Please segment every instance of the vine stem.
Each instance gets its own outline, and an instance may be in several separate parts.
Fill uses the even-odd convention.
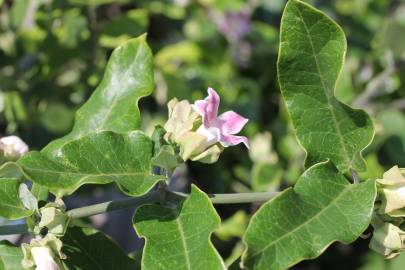
[[[161,191],[156,190],[139,197],[134,197],[100,203],[69,210],[67,213],[71,218],[81,218],[123,209],[135,208],[143,204],[160,202],[162,196]],[[229,204],[252,203],[262,203],[269,200],[278,194],[278,192],[256,192],[252,193],[244,193],[222,194],[207,194],[213,204]],[[22,234],[28,232],[26,224],[19,224],[17,225],[10,225],[0,226],[0,235]],[[167,201],[174,201],[186,198],[189,194],[166,190],[165,197]]]

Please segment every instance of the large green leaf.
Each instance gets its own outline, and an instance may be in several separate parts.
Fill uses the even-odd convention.
[[[0,241],[0,270],[22,270],[24,269],[21,264],[21,262],[23,258],[23,254],[21,248],[13,246],[12,244],[7,241]]]
[[[360,171],[365,171],[365,164],[361,156],[361,151],[371,142],[374,132],[372,122],[368,115],[363,110],[355,110],[337,100],[334,96],[335,85],[343,65],[346,48],[346,40],[343,32],[337,24],[324,14],[305,3],[295,0],[290,0],[285,8],[281,24],[281,39],[278,63],[278,72],[280,87],[295,129],[298,139],[307,152],[306,166],[310,166],[329,159],[343,172],[348,172],[351,168]]]
[[[65,235],[62,239],[63,243],[63,247],[62,251],[68,258],[62,262],[66,265],[66,269],[73,270],[134,270],[138,269],[136,261],[130,258],[106,235],[92,228],[73,227],[68,229]]]
[[[331,163],[327,162],[315,165],[307,170],[300,178],[294,188],[289,188],[271,201],[263,205],[251,220],[244,238],[247,249],[243,256],[243,263],[247,269],[285,269],[304,259],[314,258],[321,254],[332,242],[339,241],[349,243],[355,240],[369,225],[376,195],[376,189],[374,179],[358,184],[350,184]]]
[[[209,240],[212,232],[219,227],[220,219],[207,195],[194,186],[192,186],[191,195],[175,208],[164,207],[159,205],[146,205],[142,206],[136,210],[133,221],[135,229],[140,236],[146,238],[142,261],[142,269],[146,270],[155,269],[174,269],[179,270],[186,269],[190,270],[207,269],[213,270],[226,268],[221,258]]]
[[[106,67],[104,77],[100,84],[87,102],[77,111],[73,130],[67,135],[50,143],[42,152],[48,155],[55,155],[60,148],[65,144],[93,132],[97,132],[107,130],[120,133],[134,130],[140,128],[140,114],[137,104],[140,98],[149,95],[153,89],[153,69],[152,54],[146,42],[146,34],[130,40],[114,50]]]
[[[16,163],[12,162],[4,163],[0,168],[0,216],[9,219],[17,219],[29,216],[34,212],[25,208],[19,196],[19,187],[22,182],[21,179],[21,172],[20,168]]]
[[[163,180],[163,176],[156,176],[151,173],[151,162],[153,147],[151,140],[140,131],[135,131],[128,134],[120,134],[109,131],[98,132],[91,134],[65,144],[59,151],[57,155],[47,156],[41,152],[35,151],[28,153],[17,162],[22,166],[27,177],[35,183],[48,187],[54,194],[62,196],[73,192],[82,185],[91,183],[98,184],[105,184],[113,182],[117,183],[124,192],[135,196],[144,194],[154,186],[158,181]]]

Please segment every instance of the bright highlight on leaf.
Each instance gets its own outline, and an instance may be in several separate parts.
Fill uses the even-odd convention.
[[[170,208],[157,205],[144,205],[137,209],[133,218],[134,226],[138,234],[146,239],[142,260],[142,269],[146,270],[165,269],[209,270],[226,269],[225,265],[218,253],[210,242],[210,236],[214,230],[218,228],[220,223],[220,219],[207,195],[194,186],[192,186],[191,195],[176,207]]]
[[[372,140],[374,131],[371,119],[364,111],[353,109],[337,100],[334,96],[335,85],[343,65],[346,48],[346,40],[343,32],[337,24],[324,14],[305,3],[295,0],[291,0],[287,3],[282,17],[280,39],[280,49],[278,63],[278,72],[280,87],[295,129],[298,139],[307,152],[306,167],[310,166],[319,162],[331,160],[341,172],[348,172],[352,169],[359,171],[365,171],[365,164],[361,156],[361,152]]]
[[[287,189],[274,199],[262,206],[252,219],[245,234],[244,239],[247,249],[243,256],[243,264],[247,269],[264,270],[270,269],[274,270],[287,268],[302,260],[318,257],[332,242],[339,241],[345,243],[350,243],[358,238],[359,236],[369,225],[376,195],[375,181],[371,180],[360,184],[351,184],[337,170],[331,163],[321,163],[309,168],[300,178],[294,188]]]

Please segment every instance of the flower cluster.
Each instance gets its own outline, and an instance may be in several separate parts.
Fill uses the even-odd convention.
[[[228,111],[218,116],[218,111],[220,102],[220,98],[214,89],[208,87],[208,96],[203,100],[197,100],[193,105],[185,100],[179,101],[175,98],[168,103],[169,117],[164,127],[167,132],[165,138],[174,143],[180,147],[180,155],[184,161],[189,159],[206,163],[215,163],[225,147],[236,145],[242,143],[249,149],[248,139],[243,136],[236,136],[249,120],[232,111]]]
[[[30,269],[35,266],[37,270],[59,270],[64,269],[62,262],[62,260],[67,257],[61,252],[63,243],[59,238],[65,234],[70,218],[65,213],[65,206],[62,200],[56,198],[55,202],[47,204],[39,210],[41,217],[39,224],[32,230],[39,236],[43,228],[47,228],[47,233],[45,237],[41,238],[36,238],[31,241],[30,244],[22,244],[24,258],[22,262],[22,266],[27,269]]]
[[[377,179],[378,191],[381,203],[373,217],[372,224],[374,231],[373,237],[370,243],[370,247],[374,250],[382,254],[387,258],[395,258],[401,251],[405,250],[405,219],[405,178],[402,171],[396,165],[383,174],[383,179]]]

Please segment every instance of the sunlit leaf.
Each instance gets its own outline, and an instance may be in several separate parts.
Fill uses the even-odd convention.
[[[37,151],[30,152],[18,161],[24,170],[27,177],[35,183],[49,188],[54,194],[63,195],[70,194],[82,185],[91,183],[98,184],[116,183],[124,192],[134,196],[141,195],[148,191],[159,181],[163,179],[161,176],[152,175],[151,170],[151,162],[153,147],[151,140],[141,132],[135,131],[128,134],[119,134],[107,131],[91,134],[65,144],[59,151],[57,155],[49,156]]]
[[[139,37],[128,41],[114,50],[107,65],[103,80],[89,99],[77,112],[73,129],[69,134],[61,138],[50,143],[47,147],[42,150],[42,153],[49,156],[55,155],[63,145],[90,133],[107,130],[121,133],[138,129],[140,126],[140,114],[137,104],[140,98],[148,95],[152,92],[153,88],[152,54],[146,42],[146,34]]]
[[[358,184],[350,184],[330,162],[315,165],[307,170],[300,178],[294,188],[289,188],[272,200],[262,206],[252,219],[244,237],[244,241],[247,247],[243,257],[243,263],[247,269],[270,269],[274,270],[287,268],[302,260],[318,257],[332,242],[339,241],[345,243],[350,243],[358,238],[359,236],[369,225],[376,195],[376,189],[374,179]]]
[[[360,152],[370,143],[373,136],[373,126],[370,117],[363,111],[353,109],[337,100],[334,96],[335,85],[342,68],[346,49],[346,42],[344,34],[340,27],[323,13],[300,1],[290,0],[287,4],[282,18],[280,52],[278,62],[278,71],[280,87],[294,126],[298,139],[307,152],[306,166],[310,166],[322,161],[331,160],[343,172],[348,172],[351,168],[360,171],[365,171],[365,164]]]
[[[208,269],[212,270],[221,269],[225,269],[224,263],[210,241],[210,235],[215,229],[219,227],[220,219],[207,195],[200,191],[197,187],[193,186],[189,197],[176,207],[172,208],[156,205],[146,205],[142,206],[136,210],[133,221],[135,229],[140,236],[145,238],[146,242],[143,253],[142,265],[142,269],[146,270],[155,269],[174,269],[203,270]]]

